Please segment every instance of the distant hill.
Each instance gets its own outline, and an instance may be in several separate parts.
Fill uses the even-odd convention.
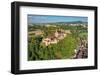
[[[47,24],[87,24],[88,22],[77,21],[74,21],[70,22],[60,22],[48,23],[33,23],[28,25],[33,25],[33,24],[37,25],[44,24],[42,25]]]
[[[75,21],[71,22],[58,22],[56,23],[61,23],[64,24],[62,23],[67,24],[85,24],[83,23],[87,24],[87,22],[78,21]]]

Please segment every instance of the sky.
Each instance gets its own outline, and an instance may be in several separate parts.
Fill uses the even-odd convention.
[[[28,22],[29,24],[34,23],[48,23],[61,22],[69,22],[78,21],[87,22],[88,20],[88,18],[87,17],[73,16],[60,16],[46,15],[28,15]]]

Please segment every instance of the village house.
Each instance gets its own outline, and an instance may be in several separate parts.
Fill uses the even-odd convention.
[[[68,35],[66,34],[70,34],[71,33],[70,30],[61,30],[63,29],[60,30],[55,32],[55,37],[59,39],[62,39]]]
[[[64,37],[64,32],[59,30],[60,31],[56,31],[55,33],[55,37],[58,39],[63,39]]]
[[[58,42],[57,38],[56,37],[52,37],[51,40],[51,44],[54,44]]]
[[[42,43],[43,43],[47,46],[51,44],[54,44],[58,42],[56,38],[50,37],[52,38],[46,37],[48,38],[44,38],[42,41]]]
[[[46,38],[42,40],[42,44],[43,42],[47,47],[50,43],[51,39],[50,38]]]
[[[56,43],[60,40],[64,39],[67,35],[67,34],[71,33],[70,30],[66,30],[66,31],[61,29],[60,30],[56,30],[56,33],[55,31],[54,36],[45,38],[42,40],[42,44],[43,43],[47,46],[51,44],[55,44]]]

